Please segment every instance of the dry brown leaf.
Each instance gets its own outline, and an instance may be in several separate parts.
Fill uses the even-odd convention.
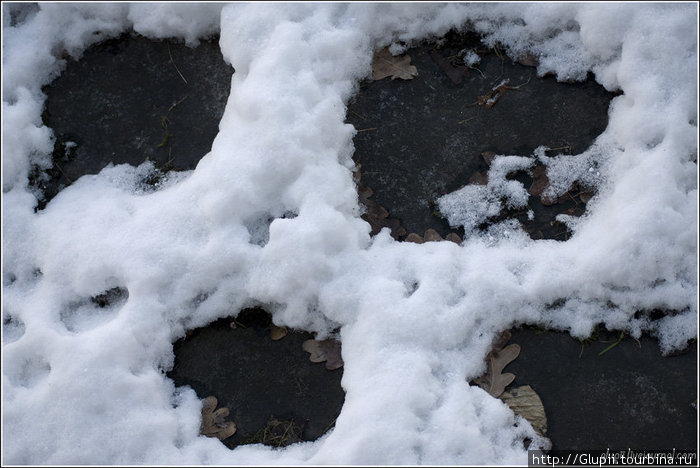
[[[216,410],[215,409],[218,404],[218,400],[213,396],[209,396],[203,400],[201,413],[202,415],[202,422],[200,428],[200,433],[208,437],[216,437],[221,440],[231,437],[236,431],[236,425],[232,422],[225,421],[229,414],[229,409],[224,407]]]
[[[411,242],[415,243],[420,244],[424,243],[424,239],[419,235],[415,233],[409,233],[405,240],[407,242]]]
[[[480,172],[476,172],[469,178],[468,183],[468,184],[473,185],[487,185],[488,183],[488,176],[486,173]]]
[[[539,57],[529,52],[523,55],[518,59],[518,63],[525,66],[536,67],[539,65]]]
[[[425,231],[423,238],[425,242],[435,242],[443,240],[441,236],[438,232],[431,228],[430,228]]]
[[[451,241],[457,244],[461,244],[462,240],[461,238],[458,234],[451,232],[446,236],[445,240]]]
[[[333,339],[329,339],[320,341],[312,339],[304,342],[302,346],[303,350],[311,354],[309,358],[311,362],[326,362],[326,368],[329,370],[334,370],[343,366],[343,361],[341,355],[341,345],[339,341]]]
[[[499,85],[495,87],[488,93],[482,96],[477,96],[477,104],[484,107],[489,108],[493,107],[500,98],[500,97],[504,95],[507,90],[512,88],[508,86],[509,80],[507,79],[502,81]]]
[[[274,324],[270,326],[270,338],[275,341],[282,339],[283,337],[287,335],[288,331],[287,329],[283,327],[279,327]]]
[[[366,210],[360,217],[371,225],[371,230],[370,235],[374,236],[380,232],[384,227],[388,227],[391,231],[391,235],[395,240],[407,233],[401,225],[399,220],[394,218],[388,218],[389,214],[386,209],[370,198],[374,194],[371,188],[358,185],[358,197],[361,203],[365,206]]]
[[[503,369],[519,355],[520,351],[520,346],[516,344],[511,344],[502,349],[494,348],[487,356],[487,370],[486,374],[476,379],[475,382],[490,394],[495,397],[499,397],[510,383],[515,379],[515,375],[511,373],[502,373]]]
[[[544,195],[549,185],[549,180],[546,173],[546,167],[538,164],[532,172],[533,182],[528,192],[533,196],[539,196],[542,204],[546,206],[550,206],[557,203],[558,199],[549,197]]]
[[[409,55],[392,56],[387,47],[375,54],[372,63],[372,79],[375,81],[388,77],[394,79],[398,78],[406,80],[413,79],[413,77],[418,75],[417,68],[409,63],[412,61]]]
[[[466,66],[456,66],[443,56],[437,50],[430,50],[429,54],[431,58],[448,77],[453,83],[458,85],[462,83],[463,79],[468,78],[470,74]]]
[[[489,167],[497,155],[496,154],[495,152],[491,151],[486,151],[481,153],[482,158],[483,158],[486,163]]]
[[[541,400],[535,391],[529,385],[525,385],[511,389],[502,393],[500,399],[506,403],[514,412],[527,420],[534,428],[537,434],[544,437],[547,431],[547,421],[545,411]]]

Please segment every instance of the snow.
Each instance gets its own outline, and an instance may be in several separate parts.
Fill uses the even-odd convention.
[[[568,331],[584,338],[598,321],[638,336],[643,330],[657,335],[664,352],[680,347],[697,335],[697,10],[696,4],[314,4],[42,4],[12,27],[9,12],[17,5],[3,4],[3,324],[2,360],[3,460],[10,464],[420,464],[526,464],[522,440],[535,435],[529,424],[467,380],[481,374],[493,335],[515,324],[530,323]],[[612,101],[607,129],[586,152],[575,156],[516,155],[496,159],[493,185],[467,193],[465,204],[502,196],[518,207],[528,198],[521,185],[496,173],[501,164],[525,167],[537,158],[547,166],[553,192],[565,191],[576,177],[599,188],[568,242],[533,241],[506,222],[459,245],[450,242],[417,244],[396,242],[384,231],[372,239],[361,214],[352,177],[353,127],[344,123],[345,105],[370,72],[372,50],[394,44],[413,44],[423,38],[442,35],[452,26],[467,27],[504,46],[514,58],[527,52],[539,57],[538,74],[551,72],[561,80],[581,80],[590,71],[605,88],[624,92]],[[229,100],[212,148],[195,170],[171,179],[155,192],[145,192],[140,182],[150,167],[113,166],[68,186],[38,214],[27,183],[30,163],[50,166],[51,130],[42,126],[43,87],[64,68],[63,51],[77,58],[87,46],[130,29],[153,38],[179,36],[192,46],[200,38],[220,31],[222,56],[235,67]],[[276,450],[263,446],[246,446],[230,451],[217,440],[198,436],[201,403],[192,389],[176,389],[163,373],[173,365],[172,343],[186,332],[251,304],[265,304],[277,324],[327,334],[339,325],[343,348],[345,403],[333,431],[318,441]],[[128,291],[128,298],[106,311],[88,305],[87,298],[117,287]],[[636,310],[657,308],[680,311],[659,321],[633,317]]]
[[[497,155],[491,163],[488,173],[488,180],[486,185],[467,185],[455,192],[442,196],[437,200],[439,210],[453,227],[464,226],[465,236],[472,236],[475,232],[477,227],[491,217],[497,216],[504,206],[503,199],[506,208],[524,208],[527,204],[529,194],[520,181],[506,179],[507,175],[523,170],[529,169],[536,159],[518,156]]]

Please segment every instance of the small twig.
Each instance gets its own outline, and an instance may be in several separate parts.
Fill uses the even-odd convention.
[[[377,130],[379,128],[373,127],[375,128],[369,128],[361,129],[357,131],[358,133],[362,132],[369,131]]]
[[[332,427],[334,426],[337,420],[337,416],[333,421],[326,426],[323,431],[324,434]]]
[[[73,182],[65,173],[57,162],[54,162],[54,164],[65,178],[69,181],[70,184],[74,183]]]
[[[367,120],[363,116],[351,109],[348,109],[351,113],[363,120]]]
[[[497,45],[494,45],[494,51],[501,61],[501,72],[499,75],[496,79],[497,82],[500,78],[500,77],[504,75],[504,59],[499,50],[498,49]]]
[[[621,332],[619,337],[617,341],[616,341],[612,344],[599,353],[598,356],[600,356],[604,354],[616,346],[621,342],[625,335],[624,336],[624,332]]]
[[[167,43],[168,52],[169,54],[170,60],[180,77],[182,78],[186,85],[187,84],[188,84],[187,80],[185,78],[178,68],[173,59],[170,48],[169,43]]]
[[[570,155],[572,151],[572,149],[571,145],[566,145],[568,146],[564,146],[552,148],[548,147],[545,151],[550,151],[567,150]]]
[[[170,106],[166,114],[166,115],[178,105],[184,101],[185,100],[186,100],[189,95],[186,95],[181,99]]]
[[[458,124],[461,124],[466,123],[477,118],[477,116],[475,116],[459,121],[458,120]]]
[[[484,74],[480,69],[476,67],[471,66],[468,68],[475,70],[477,70],[481,75],[483,79],[487,79],[486,78]]]
[[[531,79],[531,74],[529,74],[529,76],[526,82],[519,84],[521,85],[513,86],[505,86],[506,89],[511,89],[516,90],[529,83]]]

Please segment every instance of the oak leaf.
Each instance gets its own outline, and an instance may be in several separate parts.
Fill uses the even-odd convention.
[[[282,339],[283,337],[287,335],[288,331],[287,329],[283,327],[279,327],[274,324],[270,326],[270,338],[275,341]]]
[[[425,242],[438,242],[442,240],[443,240],[441,236],[438,232],[431,228],[428,228],[424,233],[424,234],[423,238]]]
[[[326,368],[329,370],[336,370],[344,365],[341,355],[341,346],[340,342],[334,339],[318,340],[310,339],[312,340],[306,340],[302,345],[303,350],[311,354],[309,358],[311,362],[326,362]]]
[[[409,63],[412,61],[409,55],[392,56],[388,48],[385,48],[375,54],[372,61],[372,79],[375,81],[388,77],[394,79],[398,78],[406,80],[412,79],[418,75],[417,68]]]
[[[519,355],[520,351],[520,346],[516,344],[511,344],[502,349],[494,348],[487,356],[487,373],[475,380],[476,383],[494,397],[499,397],[510,383],[515,379],[515,375],[511,373],[502,373],[503,369]]]
[[[544,437],[547,431],[547,421],[544,407],[541,400],[535,391],[528,385],[524,385],[503,392],[500,397],[514,412],[527,420],[533,427],[537,434]]]
[[[208,437],[216,437],[221,440],[231,437],[236,431],[236,425],[232,422],[225,421],[229,414],[229,409],[225,407],[215,410],[218,404],[218,400],[213,396],[209,396],[203,400],[201,412],[202,416],[202,422],[200,428],[200,433]]]
[[[423,237],[415,233],[409,233],[405,240],[407,242],[411,242],[419,244],[425,243]]]
[[[462,241],[461,237],[457,234],[453,232],[450,232],[445,238],[445,240],[451,241],[459,245],[460,243],[461,245]]]

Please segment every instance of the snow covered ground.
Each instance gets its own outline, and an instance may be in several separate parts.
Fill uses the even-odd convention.
[[[644,330],[658,335],[663,350],[679,348],[697,333],[697,5],[693,3],[639,4],[207,4],[43,4],[17,25],[10,25],[10,4],[3,4],[2,110],[3,314],[2,362],[3,462],[13,464],[302,464],[472,464],[527,463],[521,440],[535,435],[529,424],[468,380],[482,373],[493,334],[520,323],[540,324],[585,337],[597,321],[637,336]],[[552,72],[561,80],[581,80],[590,70],[605,89],[624,91],[611,103],[608,128],[583,155],[545,158],[554,192],[563,192],[576,177],[599,187],[585,217],[572,224],[573,236],[568,242],[533,241],[510,225],[470,237],[460,246],[450,242],[418,244],[395,242],[386,231],[372,239],[361,214],[352,177],[353,127],[344,123],[346,103],[369,73],[373,50],[400,41],[410,43],[456,26],[471,29],[505,45],[511,57],[530,51],[540,57],[539,73]],[[198,37],[219,32],[222,54],[236,68],[219,134],[197,168],[152,193],[140,187],[146,167],[115,166],[76,181],[37,214],[27,179],[31,165],[49,166],[53,134],[41,124],[44,85],[61,73],[64,51],[77,58],[88,45],[132,29],[151,38],[178,36],[195,45]],[[263,446],[244,446],[230,451],[217,440],[199,436],[201,402],[191,389],[176,390],[163,371],[173,365],[172,343],[187,331],[254,303],[266,305],[277,324],[327,334],[339,325],[343,348],[345,404],[332,432],[320,440],[276,450]],[[87,299],[115,287],[128,289],[128,300],[106,311],[89,305]],[[679,312],[654,322],[633,313],[657,308]],[[517,187],[504,187],[521,197]]]

